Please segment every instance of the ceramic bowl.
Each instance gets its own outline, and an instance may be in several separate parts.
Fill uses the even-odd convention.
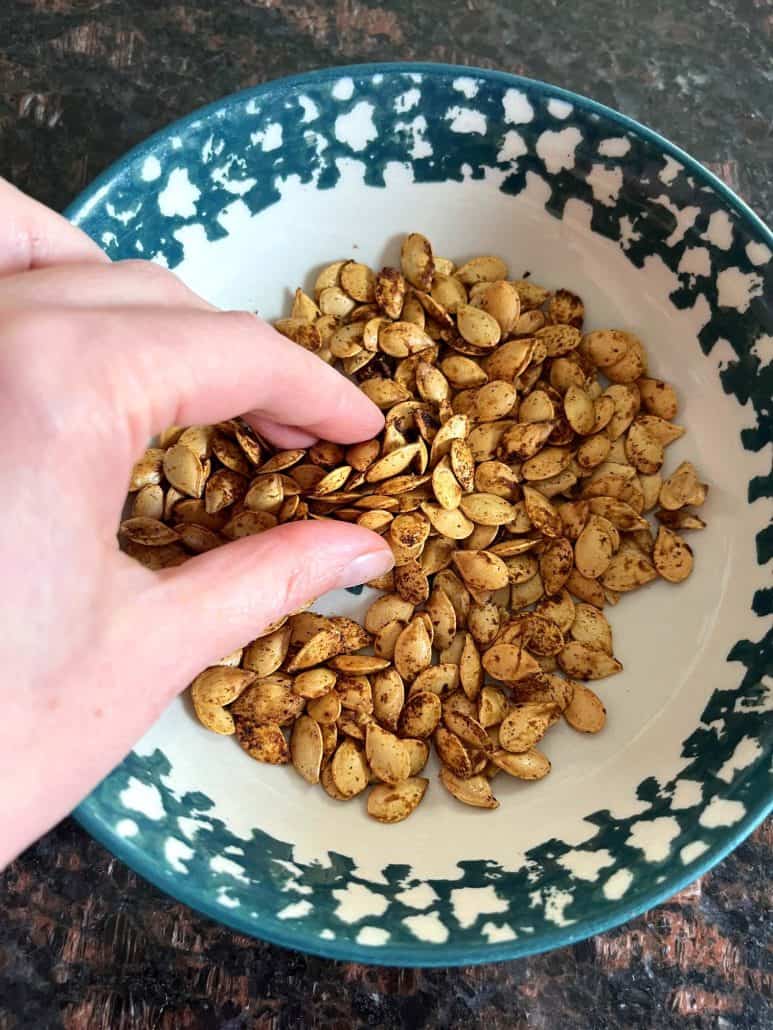
[[[166,265],[209,300],[222,307],[258,310],[268,318],[287,312],[291,288],[313,284],[312,269],[349,254],[376,267],[397,261],[399,239],[410,230],[427,234],[439,253],[461,259],[484,252],[505,256],[513,278],[527,273],[550,288],[569,287],[585,299],[588,327],[622,327],[642,335],[656,374],[677,385],[687,435],[669,450],[669,466],[690,456],[710,485],[703,532],[692,534],[696,571],[680,588],[657,582],[609,611],[624,674],[596,684],[609,714],[605,732],[590,738],[559,725],[544,743],[554,771],[532,785],[501,776],[494,782],[501,808],[491,813],[459,805],[432,777],[428,797],[411,819],[391,827],[372,822],[360,802],[340,805],[287,769],[256,764],[233,742],[203,730],[182,697],[76,812],[85,827],[117,856],[165,891],[237,930],[305,951],[351,960],[404,965],[466,964],[512,957],[566,944],[624,921],[672,894],[720,859],[759,823],[769,805],[771,615],[770,436],[773,236],[744,204],[699,164],[653,132],[595,103],[547,85],[493,72],[431,65],[383,65],[329,70],[260,86],[211,105],[148,140],[97,180],[67,213],[116,259],[143,257]],[[369,589],[324,597],[317,607],[329,613],[361,614],[371,598]]]

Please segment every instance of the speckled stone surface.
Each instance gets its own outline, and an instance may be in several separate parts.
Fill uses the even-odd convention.
[[[328,65],[367,60],[422,59],[496,67],[544,79],[594,97],[654,127],[708,165],[770,222],[773,211],[773,0],[637,0],[549,0],[541,4],[484,0],[379,4],[349,0],[282,3],[278,0],[191,0],[163,5],[153,0],[5,0],[0,7],[0,172],[43,201],[60,209],[94,176],[130,146],[190,109],[266,78]],[[235,935],[158,893],[67,820],[17,861],[0,880],[0,1029],[126,1030],[133,1028],[248,1030],[307,1027],[471,1027],[558,1030],[685,1027],[748,1030],[772,1027],[770,927],[773,827],[763,827],[713,872],[658,909],[615,931],[549,955],[499,965],[457,970],[398,971],[339,964],[291,953]]]

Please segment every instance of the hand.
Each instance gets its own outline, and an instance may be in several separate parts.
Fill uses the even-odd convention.
[[[376,435],[384,423],[380,412],[360,391],[319,360],[246,312],[220,312],[187,289],[174,275],[148,262],[111,263],[94,243],[67,222],[0,180],[0,443],[4,456],[4,487],[0,518],[0,667],[3,671],[0,776],[3,804],[0,867],[64,815],[125,755],[168,703],[200,670],[256,636],[265,625],[330,589],[362,583],[392,567],[391,551],[376,533],[340,522],[300,521],[237,541],[158,574],[150,572],[119,551],[115,535],[132,465],[154,434],[169,424],[212,423],[244,413],[250,423],[279,447],[306,446],[319,437],[347,444]]]

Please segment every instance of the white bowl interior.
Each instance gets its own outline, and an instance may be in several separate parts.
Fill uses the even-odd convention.
[[[678,588],[660,581],[607,609],[624,674],[593,685],[609,710],[606,732],[588,739],[560,724],[543,743],[554,769],[546,780],[528,785],[500,775],[494,786],[502,807],[487,814],[458,804],[434,782],[419,812],[407,822],[387,828],[367,819],[360,804],[340,805],[287,770],[251,762],[233,742],[217,738],[199,726],[183,698],[174,704],[138,747],[141,754],[161,747],[173,764],[171,787],[204,789],[232,830],[247,837],[256,822],[272,836],[294,843],[299,861],[324,858],[325,852],[346,852],[370,880],[387,864],[409,862],[416,878],[453,877],[458,860],[488,859],[514,869],[528,849],[552,837],[578,846],[596,831],[582,816],[606,808],[615,816],[631,816],[647,804],[636,800],[636,786],[651,775],[664,785],[687,764],[681,745],[697,724],[710,693],[724,683],[733,687],[735,672],[724,659],[739,636],[739,605],[765,578],[753,551],[757,517],[742,501],[750,477],[765,472],[764,457],[737,449],[744,412],[722,389],[715,370],[722,356],[702,357],[697,339],[704,312],[698,309],[676,310],[668,297],[679,285],[676,276],[655,258],[640,270],[627,261],[617,244],[589,230],[590,206],[572,199],[561,221],[545,214],[544,183],[535,176],[516,198],[500,192],[496,172],[481,180],[419,185],[395,168],[386,192],[365,186],[359,166],[352,163],[335,189],[322,191],[295,181],[283,185],[281,202],[254,216],[239,199],[221,217],[230,235],[212,243],[195,229],[179,233],[186,246],[185,261],[174,270],[187,284],[220,307],[253,309],[270,319],[286,313],[295,286],[310,287],[320,265],[349,255],[375,266],[398,263],[400,238],[408,231],[423,231],[439,253],[460,260],[481,252],[503,255],[514,278],[529,272],[535,281],[552,288],[567,287],[584,297],[588,328],[617,327],[637,332],[647,345],[653,373],[675,384],[682,404],[678,419],[689,432],[668,449],[667,468],[692,459],[712,488],[704,512],[708,528],[690,539],[696,552],[695,574]],[[664,857],[680,826],[667,818],[632,843],[649,858]],[[367,589],[360,598],[341,591],[318,602],[319,611],[359,615],[373,596]],[[587,861],[598,871],[604,859],[580,853],[565,860],[580,877]],[[701,789],[683,784],[684,804],[693,804]]]

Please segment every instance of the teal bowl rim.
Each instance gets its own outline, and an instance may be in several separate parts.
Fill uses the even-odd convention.
[[[130,843],[108,827],[90,807],[90,798],[85,798],[72,815],[90,835],[127,866],[168,895],[217,922],[247,936],[321,957],[373,965],[394,965],[429,968],[486,964],[523,957],[569,945],[609,930],[668,900],[729,855],[773,810],[773,789],[767,799],[763,798],[717,843],[679,873],[640,892],[632,902],[619,904],[602,919],[588,918],[543,934],[538,940],[523,937],[467,954],[465,947],[448,943],[427,948],[401,945],[372,949],[348,940],[323,940],[288,927],[287,931],[261,927],[261,918],[243,917],[235,910],[226,909],[186,884],[184,878],[163,873]],[[474,76],[505,87],[524,88],[568,101],[587,112],[600,115],[657,147],[682,163],[698,181],[716,191],[728,206],[738,213],[772,251],[773,232],[727,185],[695,159],[655,131],[605,105],[561,87],[514,74],[468,66],[438,63],[384,62],[337,66],[272,80],[229,95],[196,110],[146,138],[101,173],[64,211],[64,216],[75,222],[93,200],[95,194],[142,157],[150,154],[171,135],[178,135],[193,123],[199,123],[249,99],[284,92],[310,83],[320,84],[343,76],[414,73],[447,77]]]

